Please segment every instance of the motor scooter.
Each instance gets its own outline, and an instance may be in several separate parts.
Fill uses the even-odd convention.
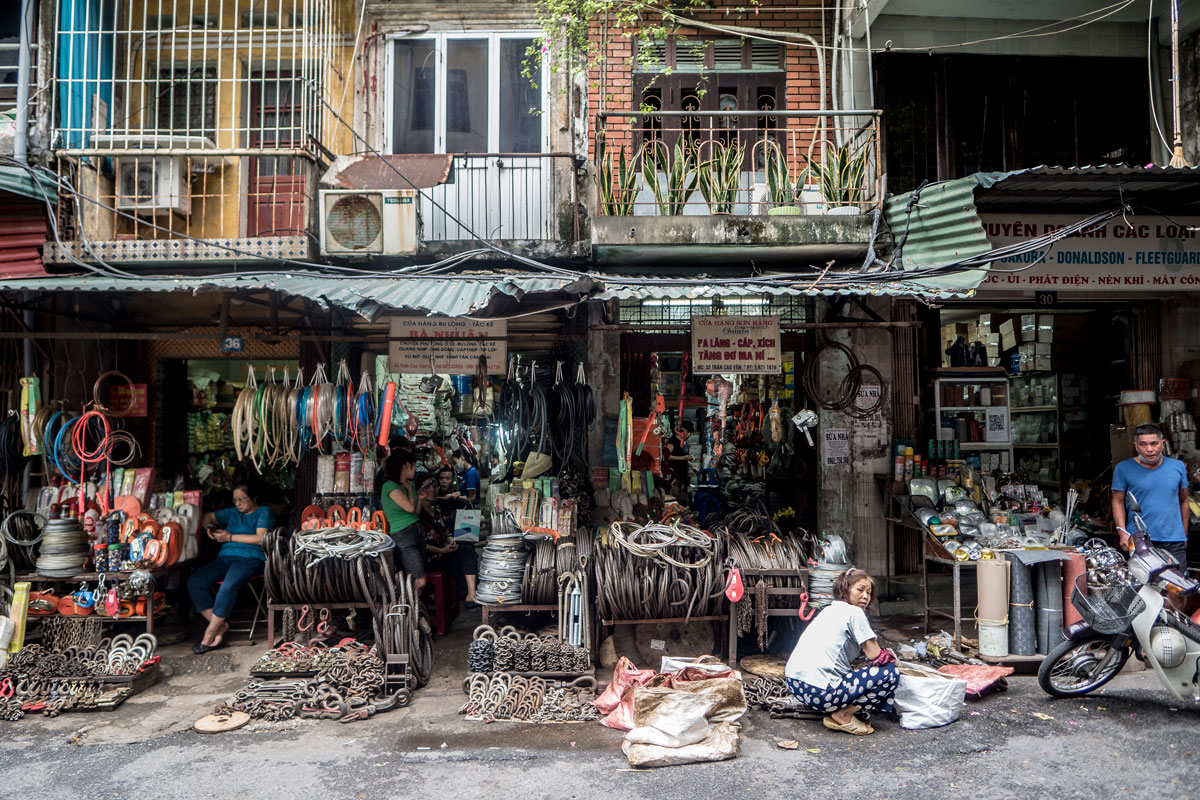
[[[1065,640],[1046,656],[1037,675],[1041,689],[1056,697],[1079,697],[1098,689],[1118,674],[1133,652],[1146,662],[1177,699],[1200,706],[1200,625],[1167,604],[1166,595],[1187,596],[1200,592],[1200,587],[1170,555],[1149,545],[1148,531],[1135,496],[1131,492],[1127,496],[1133,520],[1132,549],[1126,558],[1114,549],[1105,547],[1089,555],[1089,569],[1076,579],[1071,601],[1083,619],[1063,629]]]

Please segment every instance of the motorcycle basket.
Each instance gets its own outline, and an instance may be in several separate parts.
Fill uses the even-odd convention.
[[[1138,595],[1137,588],[1127,584],[1114,586],[1088,587],[1087,582],[1087,573],[1077,576],[1071,598],[1071,602],[1082,617],[1096,632],[1103,634],[1117,634],[1126,630],[1133,619],[1145,609],[1145,601]]]

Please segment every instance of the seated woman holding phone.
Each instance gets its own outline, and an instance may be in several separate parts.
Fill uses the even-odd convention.
[[[245,484],[238,484],[233,491],[234,507],[204,514],[203,520],[208,536],[221,544],[217,558],[196,570],[187,581],[188,592],[196,608],[208,622],[201,641],[192,647],[194,653],[203,654],[221,646],[223,636],[229,626],[227,619],[235,605],[239,592],[254,577],[262,574],[265,563],[265,554],[261,545],[264,536],[276,523],[270,508],[257,505]]]

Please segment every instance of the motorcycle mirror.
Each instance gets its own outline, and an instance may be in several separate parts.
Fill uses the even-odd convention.
[[[1127,492],[1127,502],[1130,510],[1136,513],[1140,513],[1141,509],[1135,494],[1132,492]]]

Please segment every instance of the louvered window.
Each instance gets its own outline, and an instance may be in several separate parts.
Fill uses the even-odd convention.
[[[634,71],[642,74],[691,73],[783,72],[782,44],[760,40],[738,39],[672,39],[667,41],[649,40],[638,42]]]

